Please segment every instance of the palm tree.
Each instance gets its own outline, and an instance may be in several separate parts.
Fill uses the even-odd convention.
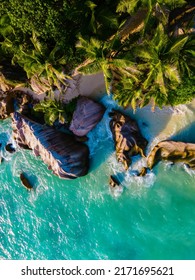
[[[107,92],[109,92],[109,85],[111,77],[110,66],[109,59],[107,59],[107,56],[109,52],[109,48],[107,43],[96,39],[97,38],[91,38],[88,42],[85,38],[79,37],[79,42],[76,46],[83,51],[85,51],[84,52],[88,58],[83,64],[79,65],[75,70],[85,74],[91,74],[103,71],[104,75],[106,88]]]
[[[165,104],[170,90],[176,90],[177,86],[181,83],[183,77],[189,77],[192,75],[194,64],[193,65],[194,57],[194,41],[191,37],[187,36],[176,38],[169,38],[164,29],[163,25],[159,24],[152,38],[144,41],[141,45],[136,47],[134,53],[136,57],[137,61],[139,61],[138,65],[138,69],[143,73],[141,80],[141,88],[143,95],[142,101],[140,105],[145,105],[145,97],[148,101],[148,95],[153,98],[154,103],[161,105]]]
[[[61,92],[61,85],[66,86],[66,79],[68,76],[63,73],[63,67],[66,63],[64,56],[60,54],[60,48],[56,45],[51,52],[48,53],[47,47],[43,44],[40,43],[34,31],[31,39],[33,49],[26,51],[25,45],[17,45],[9,39],[7,37],[2,44],[2,48],[10,51],[8,52],[13,53],[12,64],[18,63],[24,69],[26,73],[28,78],[31,79],[33,83],[37,83],[41,87],[42,83],[44,90],[52,90],[53,87],[57,87]]]
[[[121,26],[116,34],[112,36],[106,41],[99,41],[93,38],[87,41],[81,38],[78,46],[85,52],[87,59],[76,69],[85,73],[95,73],[99,71],[103,71],[105,79],[106,87],[108,94],[112,90],[115,99],[123,106],[131,105],[134,109],[138,106],[144,106],[152,100],[153,107],[157,104],[161,106],[167,103],[169,91],[175,90],[179,84],[181,84],[182,78],[191,75],[194,62],[194,40],[191,35],[185,35],[178,38],[170,37],[167,30],[169,13],[172,8],[179,7],[186,2],[182,0],[174,1],[165,0],[163,6],[161,0],[131,0],[133,1],[121,0],[118,5],[117,12],[122,13],[127,11],[130,15]]]

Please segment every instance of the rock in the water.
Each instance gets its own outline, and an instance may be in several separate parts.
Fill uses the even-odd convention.
[[[147,172],[147,168],[145,167],[141,167],[143,168],[139,171],[141,172],[138,172],[137,176],[141,176],[141,177],[145,176]]]
[[[116,154],[117,158],[118,161],[123,163],[125,170],[127,170],[131,162],[131,161],[130,157],[134,155],[140,154],[144,157],[144,151],[146,147],[148,142],[147,141],[141,134],[139,129],[135,121],[133,120],[128,116],[116,110],[113,110],[109,115],[111,118],[110,124],[110,128],[112,132],[114,141],[115,141]]]
[[[148,166],[151,170],[160,160],[169,160],[173,162],[182,162],[186,164],[193,169],[195,169],[195,144],[191,143],[178,142],[174,141],[162,141],[164,142],[159,142],[152,150],[149,155],[147,161]]]
[[[120,185],[120,183],[115,176],[111,175],[109,180],[109,184],[112,188],[116,188],[115,187]]]
[[[24,173],[21,173],[20,175],[20,179],[24,187],[25,187],[30,190],[34,188],[33,187]]]
[[[88,98],[83,96],[78,99],[76,109],[74,112],[72,120],[70,125],[70,129],[75,135],[79,136],[83,136],[87,135],[87,133],[93,129],[102,118],[105,111],[105,110],[104,106]]]
[[[14,153],[16,151],[12,143],[8,143],[5,147],[6,151],[8,151],[10,153]]]
[[[84,143],[78,142],[75,140],[74,136],[58,131],[50,127],[45,126],[37,123],[25,117],[18,113],[14,113],[12,117],[13,117],[13,135],[17,143],[21,146],[27,146],[33,150],[34,154],[41,157],[44,162],[48,165],[48,168],[52,170],[54,174],[62,178],[69,179],[74,179],[78,177],[86,175],[88,171],[89,165],[89,151],[88,147]]]

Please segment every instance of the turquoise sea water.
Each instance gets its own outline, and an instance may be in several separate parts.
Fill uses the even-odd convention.
[[[7,154],[1,149],[6,159],[0,166],[0,259],[95,259],[195,259],[195,172],[180,164],[172,166],[166,162],[162,162],[143,178],[137,177],[134,171],[142,164],[140,157],[136,157],[130,170],[125,174],[120,164],[116,162],[114,150],[114,146],[109,128],[109,119],[107,113],[95,129],[89,133],[90,158],[91,166],[89,175],[72,181],[63,180],[53,175],[39,158],[34,157],[31,151],[18,149],[14,155]],[[11,133],[10,120],[0,121],[0,139],[4,146],[9,140]],[[19,175],[21,171],[26,172],[36,188],[31,192],[27,191],[20,183]],[[110,174],[116,174],[121,181],[123,187],[112,193],[108,185],[108,179]],[[187,132],[180,133],[177,137],[187,137],[188,141],[195,141],[193,118]],[[148,133],[147,124],[140,122],[142,133],[151,142],[156,136]],[[115,105],[108,97],[102,100],[108,107],[107,112]]]

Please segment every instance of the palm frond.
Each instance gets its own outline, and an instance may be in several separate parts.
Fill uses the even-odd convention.
[[[140,0],[131,0],[133,1],[126,0],[122,0],[118,3],[117,7],[116,12],[121,13],[121,12],[123,13],[127,13],[132,14],[136,9],[138,5],[139,1]]]
[[[163,72],[161,69],[160,71],[158,71],[156,78],[156,83],[159,87],[160,92],[166,95],[167,95],[167,89],[165,85],[164,77]]]
[[[140,72],[136,71],[138,72],[133,72],[130,70],[121,68],[118,70],[121,74],[121,75],[125,77],[130,79],[132,82],[132,83],[135,82],[133,83],[138,83],[139,81]]]
[[[123,68],[129,67],[133,67],[134,65],[134,63],[132,61],[124,59],[119,59],[115,58],[109,63],[112,65],[116,67]]]
[[[153,56],[154,52],[153,54],[152,49],[151,49],[146,46],[142,46],[144,47],[139,47],[135,50],[135,54],[141,59],[145,61],[151,61],[153,59],[154,55]]]
[[[93,74],[97,73],[102,70],[100,63],[98,61],[94,60],[95,61],[92,61],[86,65],[83,66],[79,68],[79,72],[83,73],[84,74]]]
[[[31,40],[36,51],[41,54],[43,55],[43,49],[41,44],[36,35],[35,31],[32,31],[32,35]]]
[[[187,3],[187,1],[183,0],[164,0],[162,1],[158,1],[159,3],[163,3],[172,9],[174,9],[180,7],[181,7]]]
[[[156,69],[153,67],[152,67],[147,75],[147,77],[143,83],[143,89],[146,90],[148,89],[151,84],[155,79],[156,75]]]
[[[176,85],[181,83],[181,78],[179,74],[179,72],[176,66],[174,65],[168,65],[168,64],[164,66],[165,71],[165,75],[168,80],[170,80],[171,84],[172,84]]]
[[[168,41],[168,37],[164,30],[163,24],[160,23],[157,27],[154,35],[152,39],[152,42],[155,47],[156,51],[161,51],[163,47],[165,47]]]
[[[181,51],[188,40],[189,36],[185,36],[184,38],[178,38],[174,44],[173,42],[173,44],[168,51],[169,54],[177,54]]]

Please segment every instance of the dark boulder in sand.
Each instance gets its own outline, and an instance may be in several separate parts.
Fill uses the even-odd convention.
[[[74,112],[72,120],[69,128],[75,135],[80,136],[84,136],[95,127],[102,118],[104,114],[105,110],[104,106],[84,96],[79,98],[77,102],[76,109]]]
[[[127,170],[131,162],[131,158],[130,157],[134,155],[140,154],[144,157],[144,151],[148,143],[146,139],[142,136],[135,120],[133,120],[128,116],[116,110],[113,110],[109,115],[111,118],[110,124],[110,128],[112,132],[114,141],[115,141],[116,154],[117,158],[118,161],[123,163],[125,170]]]
[[[161,160],[169,160],[173,162],[182,162],[186,164],[190,167],[194,169],[195,169],[195,144],[191,143],[178,142],[174,141],[162,141],[164,142],[160,142],[153,148],[148,157],[147,162],[148,167],[151,169]]]
[[[33,150],[34,154],[41,157],[44,162],[48,165],[48,168],[52,170],[54,174],[62,178],[69,179],[74,179],[78,177],[86,175],[88,171],[89,163],[89,151],[88,146],[83,143],[79,142],[75,140],[74,136],[58,131],[53,128],[35,122],[25,117],[18,113],[14,113],[12,116],[13,120],[13,135],[18,145],[22,147],[28,147]]]

